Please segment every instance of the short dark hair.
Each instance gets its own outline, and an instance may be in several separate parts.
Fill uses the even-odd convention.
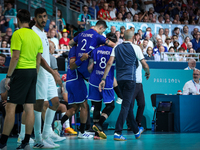
[[[0,56],[6,58],[6,55],[4,54],[0,54]]]
[[[36,23],[34,19],[30,21],[29,24],[29,28],[31,29],[35,24]]]
[[[45,12],[47,13],[45,8],[37,8],[34,13],[34,14],[36,18],[38,14],[41,14]]]
[[[109,33],[106,35],[106,39],[107,38],[113,42],[116,43],[117,41],[117,36],[113,33]]]
[[[59,8],[58,11],[60,11],[60,19],[62,19],[62,12]]]
[[[174,30],[175,31],[179,29],[178,27],[175,27]]]
[[[83,5],[82,8],[83,11],[84,7],[88,7],[87,8],[89,7],[87,5]]]
[[[19,19],[21,23],[29,23],[30,21],[30,14],[28,10],[22,9],[17,13],[17,18]]]
[[[99,20],[96,24],[96,26],[101,26],[101,25],[105,28],[107,28],[108,27],[105,21],[103,20]]]

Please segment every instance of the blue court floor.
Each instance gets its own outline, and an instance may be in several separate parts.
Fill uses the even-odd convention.
[[[114,141],[113,138],[113,134],[114,130],[109,130],[104,132],[107,134],[107,140],[95,140],[91,139],[89,140],[83,139],[79,139],[75,136],[66,136],[66,141],[60,142],[60,148],[55,149],[58,150],[200,150],[200,133],[169,133],[165,132],[161,133],[153,133],[150,131],[146,131],[142,134],[141,138],[136,140],[133,133],[129,131],[129,132],[125,130],[124,129],[123,134],[127,139],[127,141]],[[8,150],[12,150],[16,149],[17,145],[17,138],[9,138],[8,143]]]

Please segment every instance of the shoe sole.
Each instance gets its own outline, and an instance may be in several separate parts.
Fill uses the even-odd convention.
[[[108,139],[107,138],[106,134],[102,131],[99,130],[97,126],[93,125],[93,127],[92,127],[95,132],[97,132],[100,137],[104,139]]]
[[[135,139],[139,139],[141,137],[141,133],[140,136]]]
[[[119,141],[127,141],[127,140],[116,138],[114,138],[114,140]]]

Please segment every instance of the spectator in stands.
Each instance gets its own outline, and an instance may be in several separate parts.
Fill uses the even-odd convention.
[[[187,44],[187,48],[186,52],[189,52],[189,49],[193,47],[192,42],[188,42]]]
[[[163,44],[162,39],[158,39],[157,42],[157,47],[156,45],[153,49],[153,54],[159,53],[159,49],[162,45]],[[167,47],[163,46],[164,48],[164,52],[168,52]]]
[[[184,41],[182,45],[180,46],[183,47],[186,51],[187,49],[187,45],[189,41],[191,44],[189,36],[186,36],[184,39]]]
[[[200,93],[200,84],[199,80],[200,76],[200,71],[198,70],[193,70],[193,79],[188,81],[189,82],[186,82],[183,88],[183,95],[199,95]]]
[[[123,41],[124,40],[120,38],[120,32],[118,31],[116,31],[115,34],[117,37],[117,42],[116,43],[117,45],[122,43]]]
[[[112,33],[115,34],[116,30],[116,27],[115,26],[111,26],[111,32],[108,33]]]
[[[159,15],[158,17],[158,21],[157,19],[156,23],[160,23],[160,24],[164,23],[164,20],[162,15]]]
[[[156,61],[162,61],[160,60],[164,61],[168,61],[168,56],[164,53],[162,52],[165,52],[165,47],[164,46],[160,46],[159,48],[159,52],[154,55],[155,62]]]
[[[0,55],[0,66],[5,66],[6,56],[7,55],[1,54]]]
[[[123,4],[122,6],[121,4],[120,9],[118,12],[119,13],[120,12],[121,13],[123,17],[122,16],[122,20],[125,20],[126,16],[126,10]]]
[[[188,67],[187,67],[183,70],[196,70],[197,69],[196,66],[196,60],[192,58],[190,58],[188,62]]]
[[[174,54],[168,54],[168,61],[176,61],[175,50],[174,52],[174,47],[171,46],[169,49],[169,53],[170,52]]]
[[[58,30],[61,31],[65,28],[66,28],[66,23],[64,19],[63,17],[62,19],[62,11],[59,9],[58,8],[57,15],[59,25],[58,26]]]
[[[143,33],[141,29],[138,30],[139,36],[139,40],[141,40],[143,36]]]
[[[177,0],[173,0],[171,4],[169,4],[169,6],[168,11],[169,9],[170,15],[173,19],[177,13],[178,15],[180,10],[181,12],[181,6],[178,2]]]
[[[194,15],[194,11],[196,8],[196,6],[194,6],[193,0],[188,0],[187,9],[188,14],[189,12],[189,17],[193,17]]]
[[[4,33],[6,32],[6,28],[7,28],[9,24],[7,23],[11,20],[10,19],[6,19],[4,15],[3,14],[2,7],[0,4],[0,30],[3,34]]]
[[[135,14],[133,18],[133,22],[138,22],[139,20],[138,14]]]
[[[163,43],[165,43],[166,36],[162,33],[164,33],[164,29],[162,27],[161,29],[160,27],[159,32],[156,36],[156,40],[161,39],[162,39]]]
[[[176,24],[181,24],[179,15],[177,13],[174,18],[174,22],[176,20],[177,21]]]
[[[9,45],[10,43],[10,42],[12,34],[12,29],[11,28],[7,28],[6,30],[6,34],[4,36],[8,36],[9,38],[7,42],[8,42]],[[4,38],[5,37],[3,37],[3,38]]]
[[[67,29],[63,29],[62,34],[62,38],[59,40],[59,44],[62,50],[64,45],[68,46],[70,44],[68,44],[70,40],[68,37],[69,30],[68,32]]]
[[[92,1],[90,0],[84,0],[84,5],[88,6],[88,7],[92,6]]]
[[[177,50],[179,51],[177,52],[181,54],[177,54],[176,57],[177,61],[180,61],[185,62],[186,60],[185,55],[180,53],[184,53],[185,51],[183,47],[181,47]]]
[[[188,53],[190,53],[192,54],[188,54],[187,57],[190,57],[186,59],[188,60],[190,58],[195,57],[197,57],[196,52],[193,48],[190,48]]]
[[[123,21],[123,16],[121,12],[119,12],[117,13],[117,17],[116,21]]]
[[[172,23],[170,20],[170,16],[167,12],[164,17],[165,21],[166,23],[166,20],[169,24],[173,24]]]
[[[1,44],[1,48],[8,48],[7,41],[3,40]],[[9,51],[5,49],[1,49],[0,52],[4,54],[5,53],[9,53]],[[9,54],[6,54],[6,56],[9,56]]]
[[[130,12],[126,13],[126,19],[123,21],[128,22],[132,22],[132,17]]]
[[[150,8],[154,8],[154,4],[156,3],[156,0],[144,0],[144,9],[145,11],[149,11]]]
[[[126,12],[130,12],[130,15],[133,16],[135,15],[135,10],[132,8],[133,4],[132,6],[132,1],[129,0],[127,3]]]
[[[140,47],[143,53],[143,54],[147,54],[147,49],[148,47],[147,46],[149,41],[146,39],[144,39],[142,43],[141,41],[142,44],[140,44]]]
[[[55,36],[56,37],[58,37],[58,33],[56,23],[54,20],[52,20],[49,25],[49,29],[48,27],[45,32],[47,32],[47,36],[50,36],[50,32],[52,28],[53,29],[56,31]]]
[[[192,40],[191,41],[194,49],[197,50],[199,47],[200,49],[200,34],[199,30],[196,34],[194,39]]]
[[[149,19],[147,15],[146,14],[143,18],[143,22],[149,23],[147,22],[149,22]]]
[[[167,47],[168,52],[170,50],[168,49],[174,45],[171,43],[171,38],[167,37],[165,40],[165,44],[164,42],[163,46]]]
[[[148,22],[148,18],[147,14],[148,16],[148,11],[144,12],[144,14],[140,12],[138,15],[139,17],[139,22]]]
[[[147,47],[149,47],[153,48],[154,47],[153,43],[150,39],[152,38],[152,33],[150,31],[146,31],[148,32],[145,32],[144,37],[143,35],[144,39],[145,39],[149,42],[148,43]],[[143,43],[143,41],[140,42]]]
[[[79,15],[77,23],[78,25],[78,31],[85,31],[86,30],[86,26],[88,23],[87,19],[88,20],[92,18],[91,17],[88,13],[88,6],[84,5],[82,8],[82,9],[84,13]]]
[[[56,33],[56,30],[55,29],[51,29],[50,32],[50,38],[52,39],[50,39],[55,45],[57,50],[58,48],[59,50],[59,43],[58,38],[55,37]]]
[[[130,27],[130,29],[134,32],[135,32],[135,28],[134,27]]]
[[[173,43],[175,53],[176,52],[178,52],[178,49],[180,44],[178,40],[175,40]]]
[[[153,18],[153,14],[152,13],[148,13],[149,22],[152,22]]]
[[[144,55],[146,61],[147,60],[154,60],[153,51],[154,50],[150,47],[148,47],[146,53],[148,53]]]
[[[98,19],[104,20],[107,21],[105,20],[109,21],[112,20],[112,19],[108,10],[108,3],[104,3],[103,8],[99,10],[101,11],[98,12]]]
[[[112,20],[116,20],[116,16],[117,10],[115,6],[115,1],[113,0],[109,2],[111,3],[110,4],[109,9],[110,15],[112,19]]]
[[[194,28],[192,32],[193,39],[194,38],[195,38],[196,33],[199,31],[198,28]]]
[[[99,8],[97,4],[96,0],[92,0],[92,5],[90,6],[88,11],[91,16],[92,19],[95,19],[95,17],[97,18],[97,14],[99,10]],[[95,12],[96,10],[96,14]],[[95,16],[95,15],[96,15],[96,16]]]
[[[183,42],[182,36],[180,34],[180,29],[177,27],[175,27],[174,30],[174,36],[175,34],[178,38],[179,44],[182,44]]]
[[[185,39],[187,37],[191,38],[189,39],[192,40],[193,38],[193,36],[189,33],[189,29],[187,25],[186,24],[183,28],[182,38]]]
[[[136,2],[133,4],[133,8],[135,13],[134,15],[140,13],[138,12],[142,12],[138,9],[138,4]]]
[[[189,16],[187,12],[183,12],[183,14],[181,18],[180,19],[180,20],[182,24],[189,21]]]
[[[121,26],[120,29],[120,37],[123,41],[124,37],[125,27],[123,26]]]
[[[169,35],[169,29],[167,28],[164,29],[164,34],[166,38],[171,38]]]
[[[140,45],[141,43],[140,38],[140,34],[139,33],[135,33],[134,35],[133,44]]]

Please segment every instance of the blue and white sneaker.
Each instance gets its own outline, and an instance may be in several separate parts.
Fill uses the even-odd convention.
[[[141,134],[144,132],[144,128],[142,127],[138,127],[139,130]]]
[[[93,135],[91,135],[85,132],[83,133],[79,132],[78,137],[78,138],[85,139],[89,139],[93,138]]]
[[[126,141],[127,139],[122,135],[120,135],[116,133],[114,135],[114,140],[121,141]]]
[[[54,132],[58,135],[60,136],[62,131],[62,127],[61,122],[60,120],[56,120],[54,123]]]
[[[141,135],[140,128],[139,131],[136,135],[135,133],[135,138],[138,139],[139,139]]]

